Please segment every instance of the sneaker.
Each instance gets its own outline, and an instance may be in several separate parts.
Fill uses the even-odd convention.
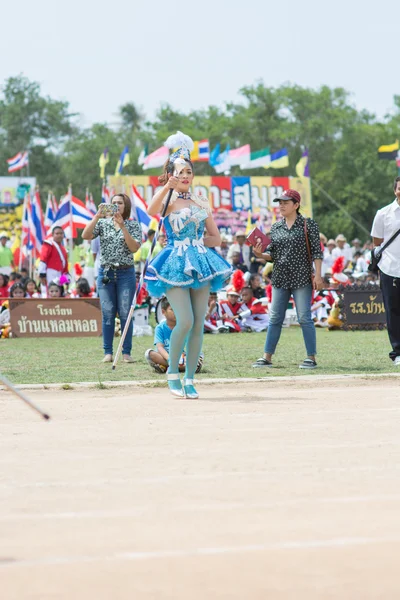
[[[145,358],[149,365],[153,368],[155,372],[160,374],[164,374],[166,373],[167,367],[163,365],[158,364],[152,361],[150,357],[150,353],[152,352],[152,349],[148,349],[145,353]]]
[[[396,357],[393,362],[394,365],[396,366],[400,366],[400,356],[396,356]]]
[[[203,365],[204,359],[204,355],[202,352],[199,357],[197,366],[195,372],[196,374],[201,372],[202,367]]]
[[[135,361],[131,356],[126,354],[127,355],[123,355],[123,362],[126,363],[135,363]]]
[[[228,326],[223,325],[219,327],[218,328],[218,333],[229,333],[230,329]]]
[[[273,366],[272,362],[264,358],[260,358],[254,363],[253,363],[252,367],[255,368],[271,367]]]
[[[319,321],[315,322],[315,327],[326,328],[324,327],[329,327],[329,325],[327,321]]]
[[[311,359],[307,358],[303,361],[303,363],[299,365],[299,368],[302,369],[313,369],[317,368],[317,362]]]
[[[112,363],[113,361],[113,356],[110,354],[106,354],[102,360],[103,363]]]

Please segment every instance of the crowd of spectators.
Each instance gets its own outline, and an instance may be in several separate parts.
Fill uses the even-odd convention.
[[[255,331],[264,331],[268,326],[268,307],[271,301],[272,289],[270,279],[273,265],[255,257],[250,246],[246,244],[246,231],[237,231],[235,235],[222,235],[221,245],[217,250],[234,268],[232,278],[218,295],[210,293],[209,308],[206,316],[205,331],[209,333],[235,333]],[[10,248],[9,235],[3,231],[0,235],[0,319],[0,330],[8,325],[8,298],[81,298],[96,297],[96,282],[99,254],[94,242],[90,251],[92,267],[88,268],[84,259],[73,267],[69,266],[69,274],[60,272],[58,277],[50,281],[43,279],[39,272],[41,263],[34,264],[30,274],[26,267],[18,268]],[[315,293],[313,305],[316,326],[327,326],[330,313],[335,306],[337,295],[334,290],[340,285],[368,283],[376,281],[376,276],[368,272],[368,265],[371,257],[372,241],[362,242],[357,238],[348,243],[344,235],[340,234],[334,239],[328,239],[321,233],[321,246],[323,251],[322,272],[326,285],[326,291]],[[146,240],[134,256],[137,275],[139,277],[149,253],[155,232],[150,229]],[[159,299],[149,298],[143,293],[140,301],[148,304],[153,311]],[[160,233],[155,248],[155,253],[159,253],[166,242],[165,235]],[[287,324],[294,324],[293,312],[289,306]],[[87,247],[81,257],[88,256]]]

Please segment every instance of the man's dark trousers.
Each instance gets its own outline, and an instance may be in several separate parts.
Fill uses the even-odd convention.
[[[392,346],[392,350],[389,354],[389,357],[393,360],[398,356],[400,356],[400,278],[395,278],[380,272],[380,285],[382,290],[387,322],[387,326],[390,342]]]

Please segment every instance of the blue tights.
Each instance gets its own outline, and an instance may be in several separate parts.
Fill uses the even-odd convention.
[[[172,288],[167,291],[167,298],[175,314],[176,320],[176,325],[172,332],[170,340],[169,366],[168,373],[179,373],[179,361],[186,344],[186,364],[185,379],[193,379],[197,365],[202,346],[203,339],[204,321],[207,310],[208,304],[210,286],[207,285],[200,288],[194,289],[187,288],[183,289],[176,287]]]

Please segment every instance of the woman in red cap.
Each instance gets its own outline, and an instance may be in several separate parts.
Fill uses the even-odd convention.
[[[303,369],[316,369],[316,334],[311,312],[311,304],[313,289],[322,289],[324,284],[321,276],[322,252],[320,241],[318,224],[313,220],[304,218],[300,213],[301,195],[295,190],[289,189],[273,201],[279,203],[282,219],[273,225],[270,232],[271,242],[263,254],[261,245],[254,247],[253,251],[256,257],[264,259],[274,263],[271,279],[272,287],[272,302],[270,310],[270,318],[263,358],[259,359],[253,364],[253,368],[272,367],[272,356],[275,352],[281,333],[287,307],[291,296],[293,295],[296,307],[297,315],[302,331],[308,357],[299,366]],[[313,262],[315,266],[315,277],[313,276]]]

